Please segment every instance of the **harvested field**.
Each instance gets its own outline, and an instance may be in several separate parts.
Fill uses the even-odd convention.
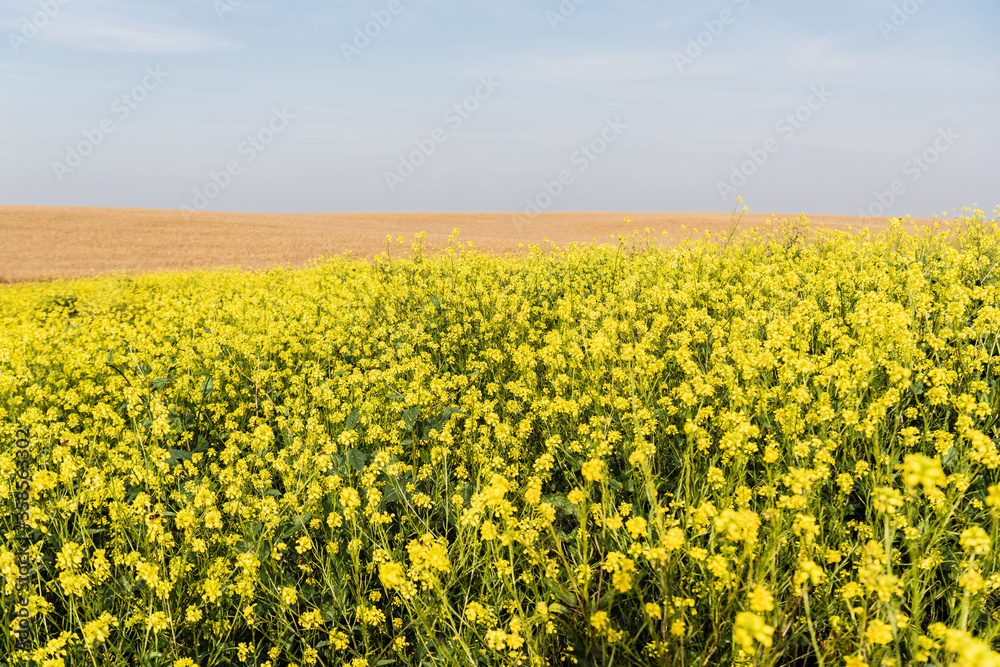
[[[404,237],[404,244],[392,243],[391,253],[406,256],[416,233],[426,232],[425,247],[432,252],[448,245],[448,236],[459,227],[459,242],[472,243],[477,250],[501,255],[527,252],[527,244],[541,244],[545,238],[561,247],[574,242],[615,242],[617,235],[650,227],[663,244],[672,244],[703,231],[723,232],[731,228],[731,213],[631,213],[627,212],[541,213],[528,220],[511,213],[399,213],[265,214],[212,212],[188,213],[179,210],[38,206],[0,206],[0,282],[5,283],[88,276],[118,272],[137,273],[165,269],[235,267],[263,269],[280,265],[301,266],[318,256],[349,255],[369,261],[387,249],[386,236]],[[883,228],[889,223],[887,218],[809,215],[811,224],[831,229]],[[781,220],[795,215],[747,213],[740,229],[762,226],[766,219]],[[633,224],[624,224],[627,215]]]

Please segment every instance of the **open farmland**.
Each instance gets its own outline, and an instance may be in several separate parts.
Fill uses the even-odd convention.
[[[177,210],[0,205],[0,284],[30,280],[89,276],[119,272],[137,273],[168,269],[239,267],[255,270],[279,266],[300,267],[319,256],[349,255],[369,262],[388,248],[395,257],[408,256],[414,234],[425,232],[424,250],[433,254],[447,247],[453,228],[460,228],[463,241],[482,253],[524,255],[530,244],[543,245],[545,238],[560,245],[616,242],[617,235],[631,232],[622,219],[630,214],[633,228],[658,230],[656,242],[666,247],[704,232],[723,233],[731,227],[731,215],[719,213],[543,213],[527,217],[509,213],[446,213],[266,214],[206,212],[187,213]],[[812,224],[833,230],[859,229],[866,224],[873,229],[886,229],[889,219],[842,216],[811,216]],[[743,217],[741,228],[762,228],[766,220],[787,217],[749,213]],[[915,219],[910,223],[929,224],[933,220]],[[400,248],[396,242],[401,235],[407,243]]]
[[[25,630],[26,653],[16,653],[15,634],[0,637],[0,653],[54,665],[352,665],[1000,665],[991,645],[997,636],[1000,403],[1000,219],[977,212],[914,232],[894,223],[860,235],[760,224],[741,236],[696,236],[664,245],[634,234],[614,244],[490,257],[466,246],[464,229],[432,258],[419,237],[405,256],[356,262],[338,256],[295,269],[164,272],[7,286],[0,295],[0,499],[15,511],[2,517],[3,624]],[[14,613],[23,582],[29,615],[21,626]],[[27,495],[14,486],[21,471],[31,482]],[[81,270],[78,257],[58,270]]]

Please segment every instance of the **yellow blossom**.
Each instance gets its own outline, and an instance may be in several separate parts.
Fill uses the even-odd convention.
[[[984,555],[990,552],[990,539],[988,534],[981,526],[972,526],[962,531],[960,538],[960,543],[963,549],[970,554],[979,555]]]
[[[756,652],[755,643],[769,648],[772,644],[772,636],[775,628],[766,624],[762,618],[753,612],[740,612],[736,616],[733,626],[733,640],[747,655],[752,655]]]
[[[768,612],[774,610],[773,598],[767,587],[758,585],[754,587],[750,597],[750,607],[752,611],[759,612]]]
[[[891,626],[875,618],[869,623],[865,632],[865,636],[870,643],[882,645],[890,643],[893,639],[892,630]]]
[[[603,478],[603,472],[604,462],[598,459],[592,459],[583,464],[581,469],[581,473],[585,480],[592,482],[600,482]]]
[[[405,569],[401,564],[390,562],[379,564],[379,577],[383,584],[387,589],[391,589],[401,586],[405,581]]]
[[[637,516],[629,519],[625,524],[628,531],[633,539],[638,539],[646,536],[646,532],[647,522],[645,518]]]

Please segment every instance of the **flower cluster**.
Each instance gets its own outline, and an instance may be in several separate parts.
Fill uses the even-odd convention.
[[[14,286],[0,290],[0,443],[26,428],[31,435],[27,614],[45,634],[31,652],[15,652],[9,632],[0,639],[0,653],[44,665],[133,664],[138,654],[177,667],[221,665],[420,664],[430,658],[447,665],[661,664],[999,664],[989,640],[999,634],[997,540],[1000,524],[1000,223],[968,210],[954,221],[911,233],[896,222],[883,232],[828,233],[799,220],[721,238],[708,235],[666,249],[635,234],[615,247],[534,248],[521,259],[486,257],[455,241],[440,257],[378,258],[370,264],[332,257],[302,269],[169,273]],[[6,626],[11,627],[23,557],[0,545],[0,577]],[[0,449],[0,502],[14,499],[15,451]],[[3,515],[3,533],[14,533],[13,518]]]

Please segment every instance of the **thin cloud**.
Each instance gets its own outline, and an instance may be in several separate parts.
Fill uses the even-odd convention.
[[[109,19],[90,19],[66,15],[43,31],[41,38],[69,48],[100,53],[146,53],[185,54],[232,50],[243,48],[240,44],[201,33],[194,30],[171,26],[154,24],[119,18]]]
[[[523,54],[507,66],[500,69],[509,80],[562,83],[567,85],[590,84],[597,82],[615,82],[657,79],[669,74],[673,64],[668,51],[658,50],[647,51],[589,53],[566,56]]]

